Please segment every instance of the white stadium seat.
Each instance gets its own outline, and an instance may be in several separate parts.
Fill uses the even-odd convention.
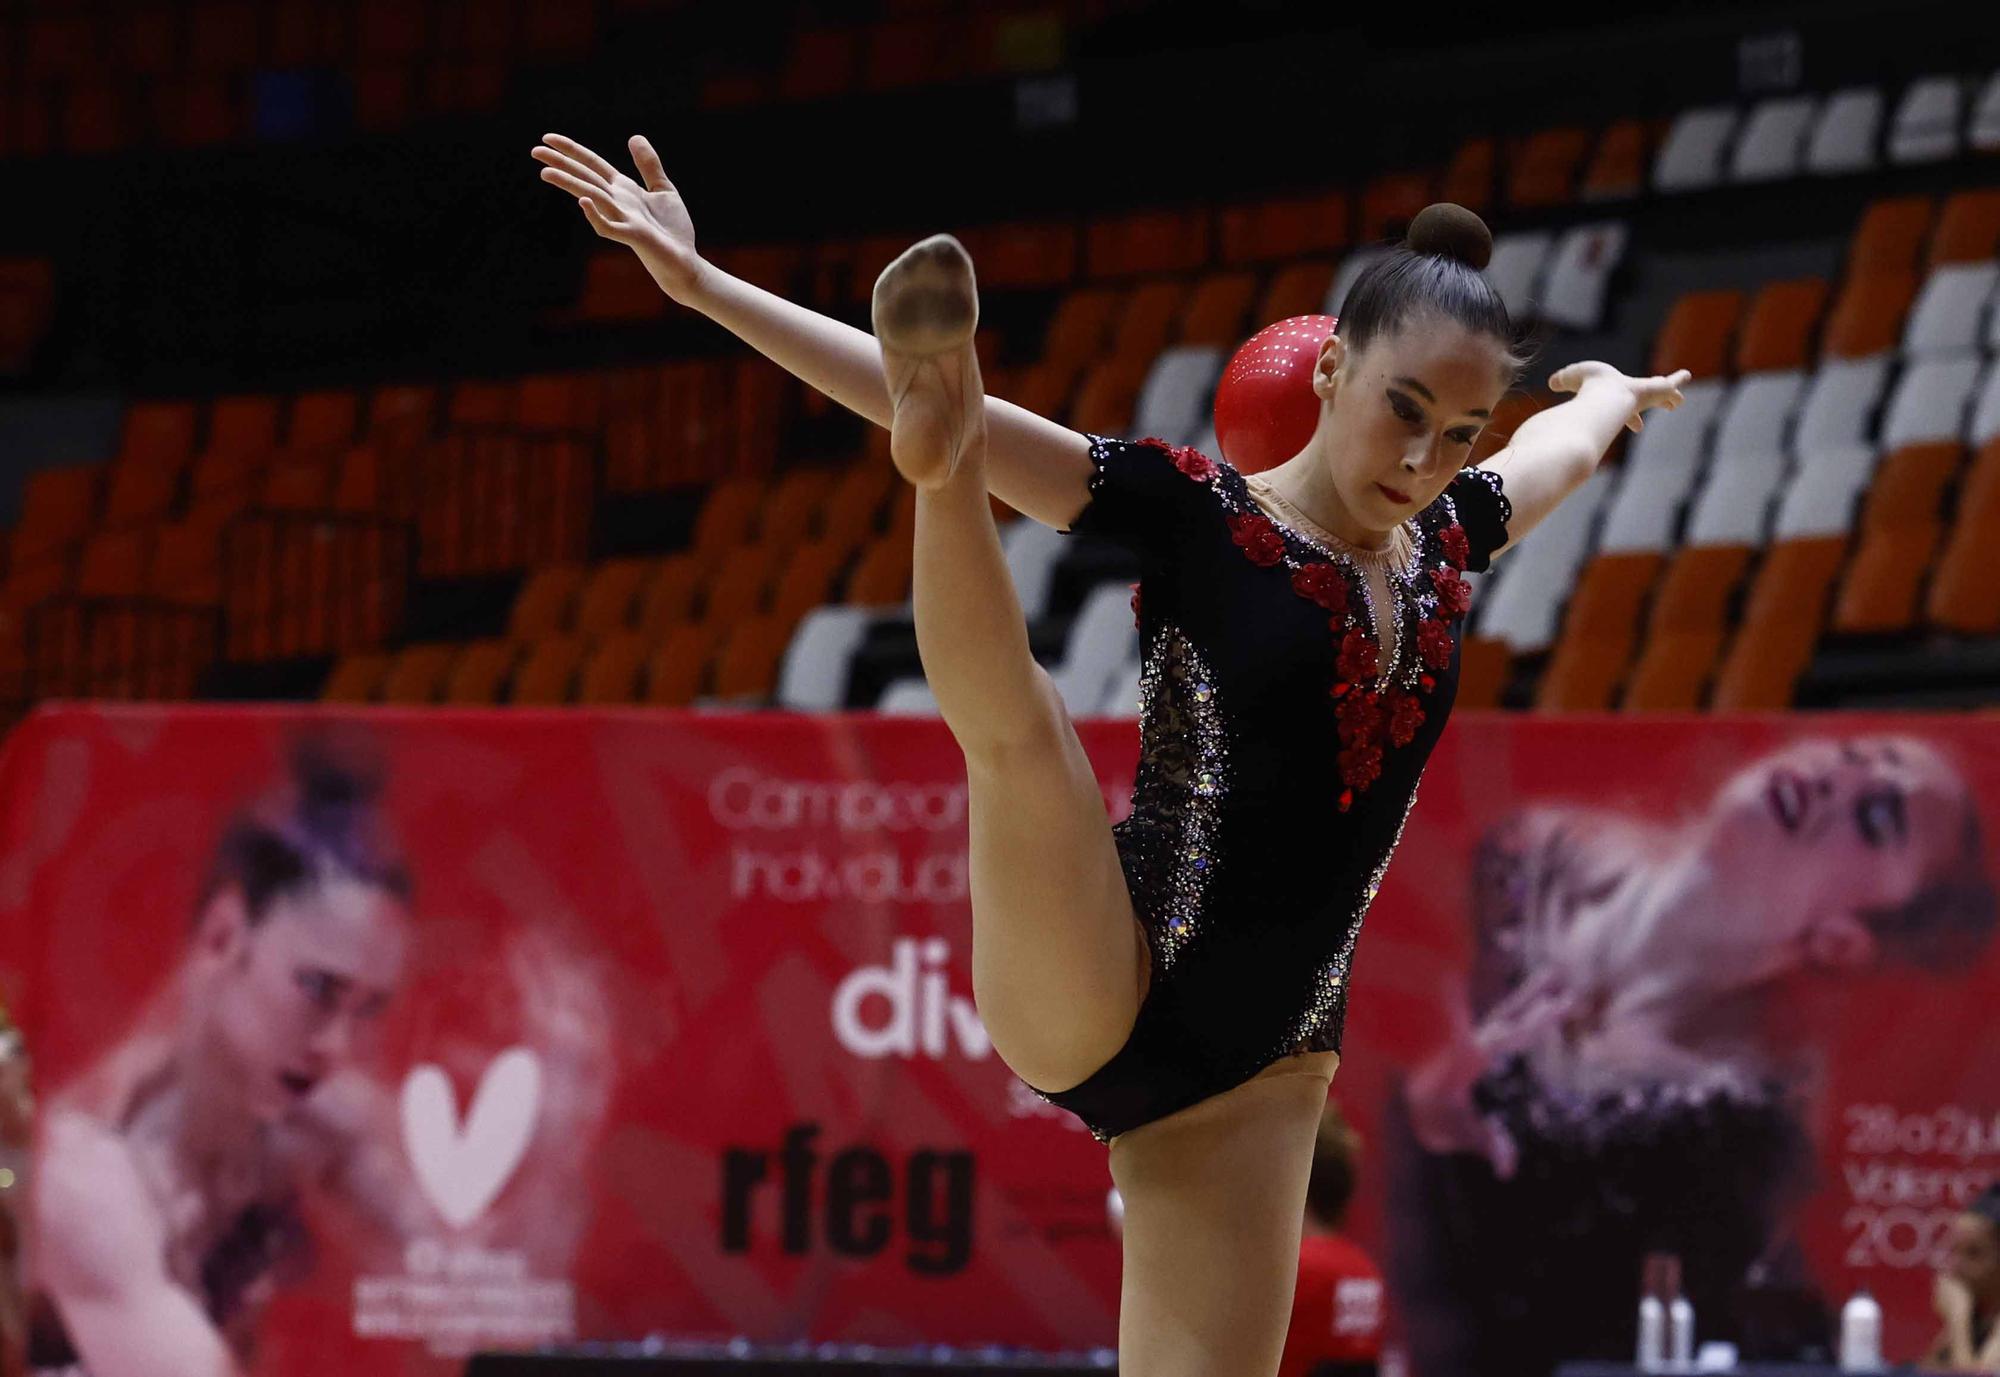
[[[1822,364],[1809,385],[1799,411],[1792,447],[1796,455],[1812,449],[1861,443],[1869,434],[1869,423],[1886,389],[1892,361],[1886,354],[1867,358],[1832,360]]]
[[[1886,409],[1880,447],[1887,453],[1908,445],[1933,441],[1957,441],[1965,435],[1968,409],[1981,369],[1981,359],[1972,353],[1953,357],[1929,359],[1910,367],[1899,380]]]
[[[823,605],[808,613],[792,636],[783,659],[775,696],[778,706],[799,710],[828,711],[844,707],[852,655],[865,636],[875,613],[871,609],[847,605]]]
[[[1348,292],[1361,274],[1376,261],[1388,256],[1390,249],[1379,245],[1370,245],[1356,250],[1348,255],[1341,263],[1324,299],[1322,310],[1324,314],[1338,315]]]
[[[1799,405],[1806,386],[1806,375],[1797,369],[1746,375],[1721,404],[1714,451],[1719,460],[1739,455],[1784,454],[1787,425]]]
[[[1956,76],[1937,75],[1915,81],[1898,104],[1888,142],[1890,160],[1901,165],[1941,161],[1954,157],[1960,149],[1965,90]]]
[[[1178,346],[1164,350],[1154,360],[1137,399],[1131,430],[1132,435],[1161,437],[1175,444],[1186,444],[1202,430],[1211,410],[1210,402],[1224,362],[1222,349],[1212,346]]]
[[[1097,715],[1108,717],[1131,718],[1138,716],[1140,708],[1140,689],[1141,665],[1136,655],[1118,667],[1108,680],[1105,694],[1097,709]]]
[[[1491,260],[1484,272],[1502,299],[1510,316],[1518,322],[1528,320],[1538,313],[1542,279],[1554,246],[1554,234],[1546,231],[1504,234],[1496,239]]]
[[[1541,314],[1547,320],[1577,331],[1595,331],[1602,323],[1609,280],[1623,258],[1628,236],[1627,226],[1618,220],[1574,227],[1563,234],[1553,251],[1544,287]]]
[[[1730,177],[1741,184],[1779,180],[1800,174],[1807,142],[1818,108],[1817,100],[1808,96],[1767,99],[1752,109],[1731,157]]]
[[[1653,170],[1653,186],[1664,193],[1712,188],[1721,181],[1726,150],[1739,121],[1738,110],[1728,105],[1685,110],[1674,120],[1656,158]]]
[[[2000,151],[2000,71],[1996,71],[1984,84],[1975,100],[1968,131],[1968,143],[1971,149],[1981,152]]]
[[[877,710],[885,715],[902,716],[938,716],[938,705],[927,682],[923,677],[913,676],[895,680],[886,687],[877,705]]]
[[[2000,361],[1996,361],[1988,367],[1977,388],[1968,435],[1969,442],[1976,450],[2000,434]]]
[[[1552,643],[1562,607],[1571,590],[1584,559],[1593,522],[1611,487],[1611,473],[1601,468],[1503,558],[1504,574],[1483,596],[1484,609],[1479,619],[1480,634],[1504,640],[1516,654],[1542,651]]]
[[[1918,357],[1963,353],[1977,348],[1981,328],[2000,280],[2000,262],[1953,263],[1935,268],[1926,281],[1907,322],[1903,346],[1906,356]]]
[[[1707,449],[1707,437],[1722,404],[1727,385],[1705,378],[1686,385],[1683,405],[1674,411],[1657,411],[1647,416],[1645,427],[1627,448],[1618,483],[1608,503],[1600,547],[1605,552],[1661,550],[1672,544],[1674,522],[1692,490]]]
[[[1719,449],[1691,506],[1685,537],[1689,545],[1757,545],[1764,541],[1772,503],[1782,483],[1788,464],[1782,451],[1723,453]]]
[[[1865,445],[1845,445],[1809,451],[1787,485],[1781,498],[1773,534],[1776,539],[1793,539],[1846,533],[1853,528],[1861,493],[1866,489],[1877,459],[1875,449]]]
[[[1862,87],[1840,90],[1826,101],[1807,146],[1806,166],[1811,173],[1835,175],[1866,170],[1877,166],[1877,144],[1883,112],[1883,95],[1876,88]]]
[[[1131,589],[1123,583],[1105,583],[1095,587],[1085,599],[1068,633],[1062,664],[1050,670],[1051,676],[1072,717],[1095,714],[1120,666],[1137,653],[1137,633],[1131,611]]]
[[[1025,617],[1031,622],[1045,615],[1055,568],[1066,548],[1063,534],[1031,518],[1011,522],[1001,533],[1003,554]]]

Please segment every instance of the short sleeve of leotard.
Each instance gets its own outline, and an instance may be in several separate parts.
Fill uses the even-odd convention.
[[[1216,500],[1210,486],[1219,470],[1194,450],[1164,447],[1160,442],[1136,442],[1091,435],[1090,501],[1070,524],[1070,532],[1098,535],[1135,553],[1150,567],[1163,568],[1177,562],[1187,549],[1192,522],[1205,512],[1212,518]]]
[[[1508,542],[1508,525],[1512,517],[1511,503],[1505,494],[1501,475],[1490,467],[1467,467],[1452,479],[1448,489],[1459,523],[1465,529],[1469,551],[1467,569],[1484,572],[1490,565],[1492,554]]]

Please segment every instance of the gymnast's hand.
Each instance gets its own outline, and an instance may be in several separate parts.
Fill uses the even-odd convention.
[[[1679,407],[1684,399],[1680,389],[1691,379],[1691,373],[1684,369],[1669,375],[1638,378],[1628,376],[1606,363],[1595,361],[1581,361],[1559,370],[1550,377],[1548,386],[1554,392],[1581,393],[1587,386],[1593,390],[1621,387],[1630,395],[1630,414],[1624,425],[1635,433],[1643,430],[1643,412],[1658,407],[1670,410]]]
[[[549,133],[530,155],[544,165],[540,178],[576,196],[586,219],[599,236],[633,248],[666,295],[686,305],[707,266],[696,253],[694,228],[682,196],[667,177],[657,153],[643,136],[632,136],[627,145],[644,185],[619,171],[600,155],[564,135]]]

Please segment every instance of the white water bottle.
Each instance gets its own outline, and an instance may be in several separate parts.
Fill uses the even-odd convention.
[[[1656,1295],[1647,1294],[1639,1303],[1636,1365],[1640,1372],[1661,1372],[1665,1366],[1667,1318],[1666,1308]]]
[[[1674,1371],[1687,1371],[1693,1366],[1695,1340],[1695,1315],[1691,1303],[1683,1296],[1676,1296],[1667,1307],[1667,1339],[1668,1361]]]
[[[1839,1343],[1839,1367],[1844,1372],[1872,1372],[1881,1370],[1884,1365],[1882,1354],[1882,1310],[1866,1288],[1861,1288],[1847,1301],[1841,1312]]]

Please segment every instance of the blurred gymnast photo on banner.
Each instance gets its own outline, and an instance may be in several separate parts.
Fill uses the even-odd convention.
[[[1988,6],[1924,0],[1411,10],[1293,0],[0,0],[0,166],[21,210],[0,220],[0,1377],[1055,1377],[1781,1377],[2000,1372],[2000,30]]]

